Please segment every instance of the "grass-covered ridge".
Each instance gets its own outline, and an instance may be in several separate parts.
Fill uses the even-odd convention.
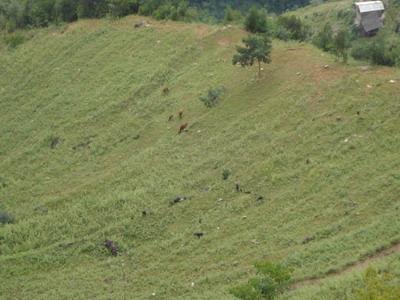
[[[37,30],[22,44],[13,49],[0,46],[0,178],[0,211],[7,211],[15,217],[15,224],[0,225],[0,295],[6,299],[88,299],[233,299],[226,289],[249,278],[253,271],[252,264],[258,260],[282,261],[294,268],[294,279],[318,277],[341,269],[399,241],[399,145],[399,70],[377,67],[366,70],[357,65],[346,66],[335,63],[332,57],[308,45],[275,41],[271,65],[265,66],[262,79],[258,80],[256,70],[246,70],[231,65],[231,58],[244,33],[237,28],[150,21],[151,26],[134,30],[135,16],[116,21],[81,21],[62,28]],[[321,299],[321,293],[330,300],[350,290],[352,278],[342,282],[324,283],[327,287],[321,289],[306,285],[284,296],[295,299]],[[197,98],[215,86],[225,86],[225,92],[219,106],[208,110]],[[112,258],[103,246],[104,239],[114,240],[121,249],[121,255]],[[381,265],[398,266],[399,254],[382,257]],[[168,122],[168,117],[184,109],[184,120]],[[178,136],[178,127],[185,122],[189,122],[189,131]],[[189,199],[172,206],[169,201],[177,196],[185,196]],[[246,191],[252,194],[235,192],[236,181]],[[223,170],[230,170],[231,176],[223,181]],[[201,240],[192,235],[197,232],[205,233]]]

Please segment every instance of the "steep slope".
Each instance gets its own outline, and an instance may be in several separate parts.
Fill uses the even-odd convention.
[[[44,29],[31,32],[32,38],[15,50],[1,49],[0,56],[0,175],[5,184],[0,190],[0,209],[16,216],[17,223],[0,227],[0,293],[4,299],[89,299],[233,299],[226,289],[250,277],[256,260],[282,261],[293,267],[295,280],[318,277],[340,270],[400,241],[399,196],[400,170],[399,97],[400,71],[387,68],[363,68],[338,64],[329,56],[308,45],[274,42],[273,63],[267,66],[261,79],[256,79],[256,70],[231,66],[231,56],[244,34],[240,29],[150,21],[150,27],[134,29],[135,16],[118,21],[83,21],[61,28]],[[321,289],[310,284],[300,285],[285,296],[297,299],[335,299],[348,292],[354,279],[345,277],[340,283],[327,281]],[[214,86],[224,86],[226,91],[220,105],[212,109],[206,109],[197,98]],[[102,247],[105,239],[114,240],[121,249],[119,256],[113,257]],[[394,253],[379,260],[380,264],[398,265],[400,254]],[[184,119],[168,122],[168,117],[182,109]],[[189,132],[177,135],[179,125],[189,122]],[[186,195],[187,200],[172,206],[169,200]],[[235,192],[237,182],[251,194]],[[232,173],[228,181],[221,178],[225,168]],[[205,234],[200,240],[194,236],[197,231]]]

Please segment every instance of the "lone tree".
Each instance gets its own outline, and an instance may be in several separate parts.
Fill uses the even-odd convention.
[[[259,78],[261,75],[261,63],[271,63],[270,54],[272,47],[271,40],[265,35],[257,34],[247,36],[243,41],[245,47],[237,46],[237,54],[234,55],[232,61],[234,65],[239,64],[243,67],[252,66],[256,61],[258,64],[258,72]]]

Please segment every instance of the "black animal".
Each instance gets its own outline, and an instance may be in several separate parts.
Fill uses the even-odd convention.
[[[104,242],[104,246],[110,251],[113,256],[117,256],[119,252],[119,249],[118,248],[113,241],[109,240],[107,240]]]
[[[197,232],[193,234],[195,235],[193,236],[195,236],[199,239],[203,237],[204,235],[205,234],[201,232]]]
[[[170,115],[168,119],[169,122],[173,120],[174,116],[175,115]]]

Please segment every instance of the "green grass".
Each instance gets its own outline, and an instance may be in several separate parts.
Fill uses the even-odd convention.
[[[336,63],[332,57],[306,44],[274,42],[272,64],[265,66],[262,78],[257,80],[257,69],[244,69],[231,65],[231,57],[244,34],[240,29],[151,21],[150,28],[134,29],[135,16],[117,21],[81,21],[62,28],[43,29],[30,32],[30,39],[13,49],[0,45],[0,175],[5,187],[0,187],[0,210],[14,215],[16,223],[0,227],[0,294],[2,299],[233,299],[227,289],[253,276],[253,262],[261,260],[282,261],[294,268],[294,279],[317,277],[343,268],[400,239],[399,198],[400,187],[399,136],[399,98],[400,70],[376,67],[364,72],[355,62],[347,66]],[[349,292],[351,285],[347,279],[326,279],[321,288],[306,285],[283,296],[295,299],[337,299],[335,291]],[[207,109],[198,98],[215,86],[225,86],[225,92],[218,107]],[[111,257],[102,245],[105,239],[114,240],[121,249],[121,256]],[[184,109],[184,120],[168,122],[168,117]],[[168,203],[177,195],[191,198],[173,206]],[[396,253],[381,260],[384,265],[400,260]],[[178,127],[186,121],[190,130],[178,136]],[[236,193],[235,182],[253,194]],[[232,172],[228,180],[222,180],[225,169]],[[315,236],[307,245],[302,243],[306,236]],[[196,232],[206,233],[200,240],[192,235]],[[356,283],[359,270],[349,276]],[[146,217],[141,216],[144,209],[150,212]],[[256,201],[257,196],[264,196],[264,201]],[[171,92],[163,95],[166,86]]]

